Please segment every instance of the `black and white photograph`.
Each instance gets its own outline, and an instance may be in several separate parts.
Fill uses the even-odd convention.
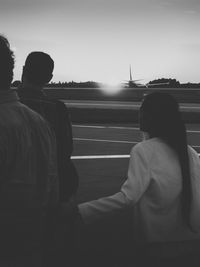
[[[0,267],[196,267],[200,265],[200,0],[0,0]]]

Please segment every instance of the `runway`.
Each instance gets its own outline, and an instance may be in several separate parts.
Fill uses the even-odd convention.
[[[77,108],[86,108],[90,109],[94,108],[107,109],[123,109],[134,110],[138,110],[141,104],[140,102],[132,102],[112,101],[100,101],[80,100],[63,100],[66,106],[70,108],[70,107]],[[191,111],[200,112],[200,104],[196,103],[180,103],[180,110],[183,111]]]
[[[137,124],[130,124],[122,125],[118,124],[114,125],[108,124],[74,124],[73,129],[74,149],[72,157],[74,163],[78,171],[80,178],[80,184],[78,194],[78,201],[81,202],[105,196],[117,192],[127,176],[127,171],[130,151],[133,146],[142,140],[142,136]],[[200,125],[196,124],[187,124],[187,131],[188,143],[200,154]]]

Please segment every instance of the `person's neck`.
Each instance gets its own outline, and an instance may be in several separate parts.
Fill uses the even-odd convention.
[[[42,91],[43,90],[43,86],[41,85],[36,85],[28,81],[23,81],[21,87],[24,88],[35,89],[33,90]]]
[[[144,132],[142,132],[142,139],[143,141],[147,140],[151,138],[149,134],[150,133]]]

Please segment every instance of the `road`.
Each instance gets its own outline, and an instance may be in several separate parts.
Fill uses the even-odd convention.
[[[89,108],[114,109],[128,109],[132,110],[137,109],[140,107],[141,103],[139,102],[131,102],[111,101],[98,101],[80,100],[63,100],[67,107],[85,108]],[[183,111],[193,111],[200,112],[200,104],[196,103],[181,103],[180,106],[180,110]]]
[[[80,183],[78,195],[78,201],[81,202],[93,199],[115,193],[120,187],[126,178],[130,151],[133,146],[142,140],[141,134],[137,125],[108,125],[98,124],[92,125],[86,124],[84,125],[78,124],[73,125],[74,150],[72,158],[79,173],[80,179]],[[200,154],[200,125],[190,124],[192,125],[187,125],[187,131],[188,143]]]

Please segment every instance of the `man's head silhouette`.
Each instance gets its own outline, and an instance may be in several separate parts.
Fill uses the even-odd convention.
[[[22,81],[24,82],[25,81],[37,86],[43,86],[51,80],[53,76],[54,62],[52,58],[47,54],[43,52],[35,51],[37,52],[34,52],[30,53],[26,59],[23,69]]]
[[[14,55],[11,49],[10,50],[10,45],[8,41],[4,36],[0,35],[0,88],[3,89],[8,89],[13,79],[14,60]]]

